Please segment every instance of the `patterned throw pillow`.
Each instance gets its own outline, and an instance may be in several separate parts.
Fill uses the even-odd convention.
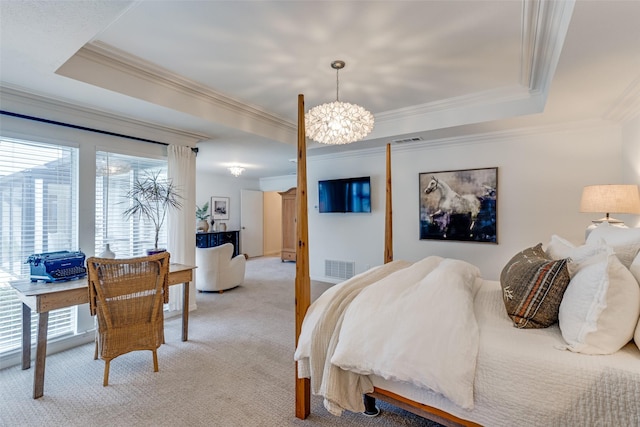
[[[507,313],[517,328],[545,328],[557,322],[560,304],[570,279],[566,264],[568,259],[552,260],[547,257],[541,243],[533,247],[528,248],[515,255],[505,266],[501,272],[500,281],[503,292],[503,299]]]

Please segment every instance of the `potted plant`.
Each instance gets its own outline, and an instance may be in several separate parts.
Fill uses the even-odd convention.
[[[210,217],[209,210],[209,202],[207,202],[201,207],[196,206],[196,217],[198,221],[196,226],[198,231],[207,232],[209,228],[209,224],[206,220]]]
[[[126,196],[129,200],[130,206],[123,212],[123,216],[127,219],[134,217],[142,218],[149,221],[153,224],[155,232],[154,249],[146,251],[149,254],[160,252],[166,249],[159,249],[158,244],[159,234],[166,218],[168,209],[178,209],[182,207],[182,197],[176,187],[171,180],[161,177],[159,172],[147,173],[140,178],[136,178],[133,186]]]

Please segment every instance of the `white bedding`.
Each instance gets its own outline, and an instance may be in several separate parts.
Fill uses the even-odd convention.
[[[505,313],[500,284],[496,281],[483,281],[475,300],[475,310],[480,332],[480,342],[474,388],[475,405],[471,411],[463,409],[441,395],[428,390],[374,376],[370,377],[375,387],[391,391],[415,401],[441,409],[456,416],[487,426],[623,426],[630,427],[640,426],[640,351],[632,342],[613,355],[585,355],[559,349],[566,347],[557,324],[545,329],[516,329]]]
[[[310,306],[305,317],[294,357],[297,362],[299,378],[311,378],[311,390],[314,394],[324,396],[324,406],[333,414],[340,415],[343,409],[361,413],[364,409],[361,394],[371,392],[374,388],[368,377],[342,370],[330,363],[330,357],[333,353],[338,340],[344,312],[353,299],[365,288],[410,265],[403,261],[395,261],[373,268],[329,289]]]
[[[499,282],[479,280],[470,289],[477,291],[470,313],[475,313],[479,334],[472,384],[472,407],[453,397],[450,389],[438,389],[439,385],[428,388],[421,382],[434,373],[453,372],[441,366],[432,372],[404,373],[409,379],[389,372],[385,357],[363,368],[353,361],[346,363],[341,354],[334,362],[352,366],[356,371],[373,375],[360,375],[350,372],[347,384],[356,385],[354,393],[339,390],[338,396],[349,393],[353,408],[329,401],[327,407],[334,413],[340,413],[341,408],[362,411],[360,392],[373,386],[390,391],[415,401],[438,408],[456,416],[488,426],[640,426],[640,351],[632,342],[613,355],[585,355],[562,350],[566,345],[557,325],[542,329],[516,329],[505,312]],[[416,292],[415,281],[410,285],[393,280],[393,273],[398,279],[401,271],[388,274],[388,289],[396,287],[399,292],[386,295],[377,284],[363,284],[352,300],[357,301],[362,297],[386,298],[373,309],[358,308],[368,318],[379,312],[378,318],[388,322],[396,314],[403,314],[413,305],[408,324],[414,323],[422,330],[448,330],[449,321],[438,321],[435,327],[428,327],[425,318],[417,317],[427,310],[429,298],[440,298],[422,289],[411,299],[408,292]],[[376,353],[374,349],[387,347],[403,355],[401,360],[408,364],[411,358],[418,360],[430,350],[418,346],[408,337],[400,338],[411,344],[398,347],[386,344],[385,340],[393,340],[398,333],[392,329],[376,335],[371,331],[363,332],[353,325],[353,330],[341,332],[339,326],[348,320],[346,316],[333,324],[337,327],[332,336],[353,341],[359,336],[374,336],[358,343],[366,354]],[[316,323],[331,296],[336,297],[344,283],[330,289],[330,295],[310,311],[313,322],[305,322],[296,355],[299,365],[299,377],[309,376],[308,364],[309,351],[315,339],[312,323]],[[409,303],[401,312],[388,309],[388,300],[393,298]],[[312,375],[312,385],[316,382],[314,393],[326,392]],[[439,316],[447,315],[448,304],[441,304]],[[327,361],[323,360],[332,371],[346,372]],[[447,382],[446,376],[438,375],[435,382]],[[336,342],[326,348],[342,351]],[[462,339],[456,334],[455,343]],[[400,382],[396,378],[408,379]]]
[[[474,285],[479,275],[478,268],[465,262],[437,257],[429,257],[411,265],[393,271],[380,280],[368,282],[363,276],[340,285],[326,298],[321,297],[311,308],[305,320],[295,357],[299,362],[299,376],[312,378],[312,391],[325,397],[325,407],[335,414],[340,414],[342,410],[363,411],[362,394],[373,390],[367,375],[374,374],[398,381],[404,381],[440,392],[464,408],[473,408],[473,383],[478,345],[478,329],[473,310]],[[392,266],[382,266],[374,271],[379,274]],[[340,294],[347,295],[349,299],[346,303],[338,299]],[[426,309],[424,303],[429,301],[438,302]],[[409,319],[404,313],[415,313]],[[445,370],[449,375],[438,375]],[[400,350],[412,347],[410,352]],[[426,327],[435,324],[440,327]],[[337,305],[330,302],[341,301]],[[312,329],[315,335],[311,338]]]
[[[430,256],[387,279],[393,279],[375,283],[365,289],[349,306],[345,314],[338,344],[331,358],[331,363],[343,369],[365,375],[375,374],[387,379],[402,381],[429,388],[446,396],[463,408],[473,408],[473,381],[475,373],[479,338],[478,329],[473,308],[473,286],[479,275],[478,268],[466,262]],[[414,272],[415,281],[405,279],[409,272]]]

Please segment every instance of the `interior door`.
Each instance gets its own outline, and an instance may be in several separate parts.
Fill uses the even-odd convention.
[[[263,256],[263,195],[262,191],[241,189],[241,224],[240,231],[241,251],[251,257]]]

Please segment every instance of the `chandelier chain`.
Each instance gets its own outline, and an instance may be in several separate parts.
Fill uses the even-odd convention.
[[[336,68],[336,101],[339,102],[339,68]]]

